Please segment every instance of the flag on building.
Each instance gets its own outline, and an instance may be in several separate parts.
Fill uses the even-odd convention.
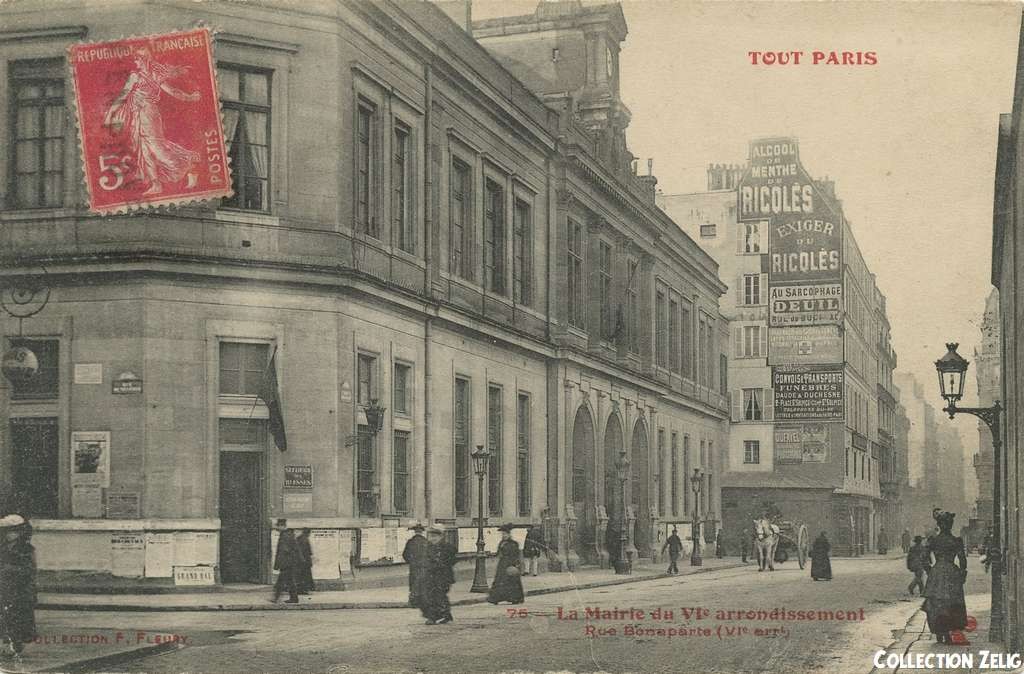
[[[269,430],[274,439],[275,444],[280,451],[285,451],[287,447],[280,392],[276,369],[276,347],[264,374],[258,394],[267,406],[269,413]]]

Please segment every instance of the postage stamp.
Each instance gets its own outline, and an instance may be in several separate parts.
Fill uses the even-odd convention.
[[[69,47],[68,54],[75,94],[83,166],[91,211],[106,214],[162,205],[181,204],[232,195],[230,170],[218,100],[210,31],[204,27],[188,31],[129,38],[115,41],[76,44]]]

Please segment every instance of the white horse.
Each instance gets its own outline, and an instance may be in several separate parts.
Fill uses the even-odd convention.
[[[767,566],[769,571],[774,571],[773,559],[779,540],[780,528],[765,517],[754,521],[755,545],[759,567],[758,571],[764,571]]]

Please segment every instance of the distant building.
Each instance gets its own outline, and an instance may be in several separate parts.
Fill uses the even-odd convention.
[[[974,352],[974,369],[977,385],[979,406],[987,407],[1002,399],[1001,356],[1001,331],[999,313],[999,290],[993,289],[987,299],[981,326],[981,342]],[[977,480],[976,516],[986,527],[992,523],[994,461],[991,431],[985,422],[978,420],[978,451],[973,457],[973,465]]]
[[[746,526],[746,517],[759,509],[763,501],[774,501],[788,518],[805,518],[812,529],[828,531],[838,554],[855,555],[873,551],[877,533],[883,525],[890,533],[902,527],[899,483],[894,441],[896,408],[892,378],[897,356],[890,346],[885,300],[859,250],[851,224],[844,218],[833,182],[827,179],[809,183],[815,199],[836,213],[835,227],[842,228],[842,267],[833,284],[842,288],[843,303],[837,319],[812,322],[805,327],[770,327],[769,220],[753,221],[738,219],[739,189],[752,170],[745,166],[713,164],[707,168],[708,190],[700,193],[658,195],[658,204],[695,240],[719,262],[722,278],[730,288],[721,301],[723,315],[729,320],[732,346],[728,377],[731,400],[731,422],[728,472],[723,480],[723,524],[728,530]],[[838,417],[827,423],[796,423],[776,418],[777,393],[773,388],[773,365],[808,363],[810,367],[841,372],[843,405]],[[782,146],[796,156],[796,139],[777,139]],[[781,197],[779,205],[792,209]]]

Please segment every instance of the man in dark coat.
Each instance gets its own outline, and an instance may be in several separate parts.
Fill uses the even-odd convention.
[[[673,574],[678,574],[678,568],[677,564],[682,548],[682,543],[679,537],[677,528],[674,525],[672,532],[663,545],[661,552],[663,555],[666,549],[668,549],[670,563],[666,573]]]
[[[909,530],[905,529],[901,535],[901,547],[904,554],[906,554],[909,552],[911,545],[911,536]]]
[[[285,603],[298,603],[297,577],[300,572],[302,563],[302,556],[292,530],[287,528],[287,523],[285,519],[278,519],[275,526],[279,532],[279,539],[274,562],[274,570],[280,571],[275,585],[272,601],[276,603],[282,592],[287,589],[290,598]]]
[[[426,580],[429,544],[423,534],[426,529],[418,523],[408,529],[414,532],[413,536],[406,542],[402,556],[404,560],[409,566],[409,604],[413,607],[419,607]]]
[[[444,540],[444,528],[436,524],[429,527],[427,531],[428,548],[426,576],[420,609],[428,625],[449,623],[453,621],[448,598],[448,592],[455,579],[453,570],[456,560],[456,550]]]
[[[301,558],[301,563],[296,582],[299,594],[310,594],[314,588],[314,583],[312,575],[312,569],[313,559],[310,540],[310,529],[304,528],[296,538],[296,542]]]
[[[914,595],[914,588],[918,589],[919,594],[923,594],[926,586],[925,576],[930,567],[930,554],[926,546],[924,545],[922,536],[919,535],[914,537],[914,543],[908,552],[906,563],[907,569],[914,574],[914,579],[908,587],[908,593]]]

